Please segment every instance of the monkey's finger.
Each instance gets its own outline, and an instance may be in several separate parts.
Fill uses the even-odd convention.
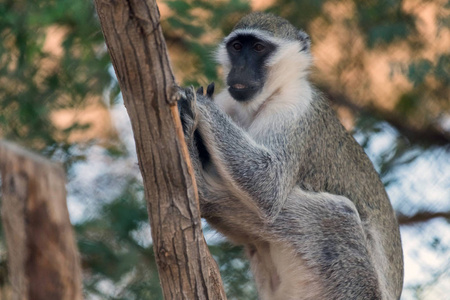
[[[203,86],[201,86],[197,89],[196,93],[202,95],[204,95],[204,91]]]
[[[178,86],[174,87],[175,90],[174,95],[174,99],[176,99],[177,103],[177,105],[180,116],[183,114],[186,109],[186,97],[185,90],[182,88]]]
[[[187,101],[189,104],[190,115],[191,115],[193,119],[195,119],[196,107],[196,103],[197,95],[193,86],[189,87],[191,88],[186,89],[186,97]]]
[[[179,93],[178,107],[180,115],[182,116],[184,115],[189,117],[190,118],[194,118],[194,113],[193,108],[195,108],[195,101],[196,97],[195,95],[195,91],[193,87],[189,87],[187,88],[181,89]]]
[[[214,94],[215,84],[216,83],[212,82],[208,85],[207,90],[206,94],[208,96],[206,97],[212,98],[213,94]]]
[[[189,114],[189,110],[190,106],[188,102],[187,102],[185,98],[181,98],[177,103],[178,109],[180,116],[183,116],[185,114]]]

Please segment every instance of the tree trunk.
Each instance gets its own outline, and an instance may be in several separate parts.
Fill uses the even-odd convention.
[[[41,300],[55,299],[70,300],[82,299],[81,271],[78,252],[66,204],[65,177],[63,169],[58,165],[9,143],[0,141],[0,165],[2,180],[2,219],[8,250],[8,269],[11,287],[13,292],[12,299],[22,300],[26,299]]]
[[[196,184],[186,145],[185,145],[176,103],[173,93],[175,84],[160,24],[159,13],[155,1],[145,0],[96,0],[96,6],[107,45],[132,125],[137,151],[140,169],[143,177],[155,253],[161,283],[165,299],[226,299],[217,265],[208,251],[202,232]]]

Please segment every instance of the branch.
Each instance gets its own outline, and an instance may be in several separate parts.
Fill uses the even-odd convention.
[[[322,87],[322,89],[333,103],[344,106],[357,113],[363,115],[371,115],[388,123],[411,142],[420,144],[442,146],[450,146],[450,134],[441,129],[436,127],[437,126],[430,125],[422,129],[411,126],[404,121],[401,117],[393,113],[377,109],[373,107],[368,108],[359,105],[351,101],[345,96],[341,94],[333,92],[329,89]]]
[[[421,211],[411,216],[409,216],[402,214],[398,214],[397,217],[398,221],[400,225],[411,225],[423,222],[426,222],[435,218],[445,218],[449,220],[450,220],[450,212],[437,212]]]
[[[152,234],[154,250],[162,287],[165,299],[226,299],[217,265],[210,254],[202,234],[201,221],[194,174],[184,140],[176,103],[173,98],[174,77],[171,68],[164,39],[160,25],[159,11],[154,0],[95,0],[102,29],[132,125],[141,173],[143,177]]]

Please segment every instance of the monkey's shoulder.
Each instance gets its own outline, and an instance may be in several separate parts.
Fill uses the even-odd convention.
[[[364,192],[375,195],[379,189],[384,190],[381,180],[371,161],[361,145],[357,142],[350,132],[348,132],[339,120],[336,113],[326,98],[320,98],[312,104],[311,111],[308,115],[304,129],[304,139],[301,151],[302,152],[301,159],[304,160],[301,164],[300,177],[305,182],[311,182],[315,190],[331,192],[342,195],[348,195],[352,190],[361,191],[358,185],[362,182],[371,182],[372,189]],[[356,198],[360,198],[359,194]]]

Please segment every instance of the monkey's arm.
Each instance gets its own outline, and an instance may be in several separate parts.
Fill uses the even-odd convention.
[[[294,116],[277,119],[276,126],[268,127],[261,138],[257,141],[239,127],[224,113],[218,108],[216,104],[203,97],[199,97],[196,105],[198,116],[198,124],[197,129],[208,152],[212,163],[225,185],[235,194],[236,198],[244,200],[245,204],[264,217],[273,220],[277,215],[283,206],[289,193],[295,185],[295,180],[298,169],[298,158],[296,153],[299,142],[299,137],[294,129]]]
[[[208,86],[206,96],[203,96],[203,87],[200,87],[195,94],[193,88],[181,88],[178,92],[180,99],[178,102],[178,107],[183,128],[184,135],[197,181],[198,188],[200,199],[200,204],[204,204],[220,198],[229,198],[229,191],[219,184],[216,184],[217,180],[215,174],[210,174],[212,169],[207,167],[210,165],[210,156],[197,129],[198,123],[198,116],[195,98],[202,98],[206,101],[212,101],[212,97],[214,90],[214,83],[212,83]],[[209,169],[209,173],[206,169]]]

